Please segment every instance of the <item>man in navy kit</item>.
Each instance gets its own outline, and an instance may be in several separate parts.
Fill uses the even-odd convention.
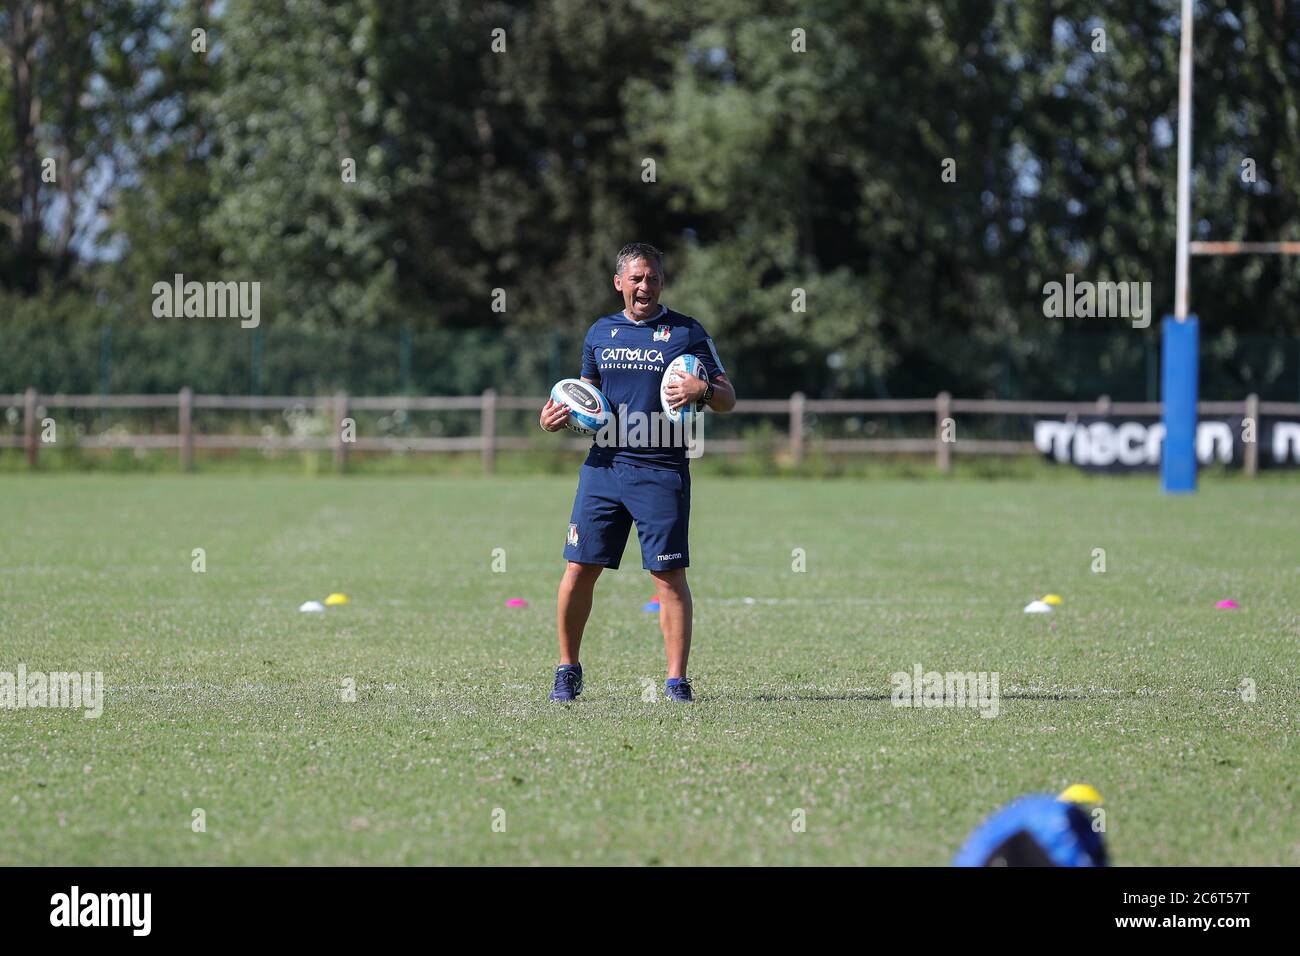
[[[693,698],[686,670],[691,640],[692,600],[687,580],[690,479],[685,445],[679,441],[667,447],[654,438],[663,432],[652,424],[647,430],[627,425],[611,442],[598,435],[581,469],[564,555],[568,563],[559,588],[557,614],[560,654],[551,700],[572,701],[583,690],[579,648],[591,608],[595,582],[604,568],[618,568],[632,522],[636,522],[644,566],[655,581],[668,666],[665,693],[670,700],[689,703]],[[623,298],[623,310],[597,319],[585,336],[582,379],[600,388],[618,418],[656,422],[661,415],[660,384],[667,365],[676,357],[687,353],[698,358],[708,378],[678,377],[665,389],[674,410],[690,403],[728,413],[735,405],[735,394],[709,335],[696,320],[658,304],[663,284],[662,254],[651,245],[634,242],[618,253],[613,285]],[[568,408],[549,400],[540,415],[541,428],[554,432],[564,428]]]

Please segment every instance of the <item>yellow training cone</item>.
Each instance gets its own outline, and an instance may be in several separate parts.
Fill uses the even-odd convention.
[[[350,600],[345,594],[336,592],[330,594],[324,601],[325,606],[339,606],[348,604]]]
[[[1074,784],[1065,789],[1058,797],[1059,801],[1081,804],[1103,804],[1103,797],[1092,785],[1082,784]]]
[[[1047,604],[1053,606],[1058,606],[1063,603],[1062,599],[1059,595],[1053,594],[1043,596],[1042,601]]]

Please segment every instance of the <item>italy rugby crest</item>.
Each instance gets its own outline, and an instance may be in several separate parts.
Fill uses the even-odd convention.
[[[659,325],[654,333],[652,338],[654,342],[666,342],[670,339],[671,333],[671,327],[667,325]]]
[[[577,547],[579,541],[578,528],[576,523],[570,523],[567,536],[567,543],[571,546]]]

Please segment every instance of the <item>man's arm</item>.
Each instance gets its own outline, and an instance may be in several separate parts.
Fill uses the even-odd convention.
[[[720,413],[731,412],[736,402],[735,388],[726,375],[726,371],[711,337],[703,327],[696,323],[691,333],[688,351],[702,363],[705,374],[704,381],[689,375],[685,390],[687,401],[699,405],[700,411],[706,406]],[[675,401],[672,407],[678,407]]]
[[[697,403],[702,400],[710,384],[692,375],[683,377],[678,375],[664,388],[673,409],[679,408],[689,403]],[[722,413],[732,411],[736,402],[735,388],[725,374],[717,374],[712,379],[713,394],[706,403],[709,408]]]
[[[549,432],[556,432],[563,429],[567,420],[569,412],[568,408],[561,403],[556,403],[548,396],[546,404],[540,412],[539,423],[542,430]]]
[[[712,397],[707,401],[707,407],[721,413],[731,412],[736,403],[735,388],[724,373],[713,378],[712,383],[714,390]]]
[[[565,426],[568,415],[568,408],[560,403],[553,402],[549,397],[539,416],[539,425],[544,431],[555,432],[562,430]],[[584,341],[584,354],[583,369],[596,368],[590,345],[590,330],[587,337]],[[580,374],[581,380],[599,388],[599,374],[592,376]]]

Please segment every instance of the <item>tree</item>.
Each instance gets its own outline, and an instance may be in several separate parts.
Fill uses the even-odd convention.
[[[68,279],[79,257],[79,244],[94,242],[118,188],[130,177],[133,154],[125,145],[145,98],[137,89],[149,71],[155,48],[150,42],[164,10],[159,2],[48,0],[10,0],[0,13],[6,83],[1,89],[13,124],[0,137],[12,159],[0,176],[0,218],[8,226],[10,246],[0,281],[30,293],[47,277],[57,283]]]

